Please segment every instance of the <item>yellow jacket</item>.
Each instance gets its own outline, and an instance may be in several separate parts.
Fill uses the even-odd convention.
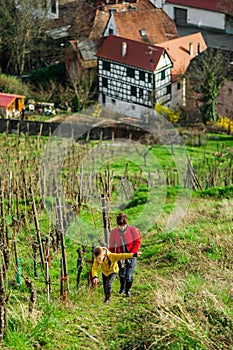
[[[107,256],[101,264],[98,263],[95,257],[92,267],[92,278],[97,277],[98,277],[98,267],[101,266],[102,273],[106,276],[108,276],[113,273],[117,273],[119,271],[119,267],[118,266],[117,261],[127,259],[133,258],[134,253],[111,253],[111,252],[107,250]]]

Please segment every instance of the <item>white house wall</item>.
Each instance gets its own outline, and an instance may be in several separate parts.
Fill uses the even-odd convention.
[[[156,68],[156,71],[154,72],[155,78],[154,76],[155,86],[155,98],[156,102],[160,103],[164,103],[171,99],[171,90],[170,92],[171,84],[171,70],[172,64],[166,52],[164,56],[163,54],[160,59]]]
[[[117,36],[118,34],[116,28],[114,17],[112,14],[108,22],[105,30],[103,34],[103,37],[106,37],[110,35],[111,34],[115,35]]]
[[[179,81],[181,82],[176,82],[172,83],[171,94],[172,92],[172,99],[167,104],[167,106],[176,110],[177,109],[180,107],[185,105],[185,92],[184,90],[185,86],[183,81]]]
[[[164,4],[163,9],[168,15],[172,20],[175,20],[175,8],[186,9],[187,11],[187,24],[194,25],[201,27],[213,28],[221,30],[225,30],[225,14],[209,11],[193,8],[191,8],[183,6],[170,4]]]
[[[119,114],[134,118],[139,119],[147,118],[148,116],[151,112],[152,108],[147,107],[140,105],[135,104],[115,99],[113,99],[109,96],[105,96],[105,103],[103,103],[103,96],[101,93],[99,96],[99,104],[103,105],[104,104],[106,108],[116,113],[117,114]]]
[[[157,8],[162,8],[164,3],[164,0],[150,0],[151,3]]]

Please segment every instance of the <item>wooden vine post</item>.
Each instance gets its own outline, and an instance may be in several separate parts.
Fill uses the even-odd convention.
[[[46,237],[45,248],[45,279],[46,285],[47,297],[47,301],[50,302],[50,268],[51,264],[49,248],[50,248],[50,242],[49,237]]]
[[[65,236],[64,223],[63,225],[62,209],[59,198],[57,196],[56,198],[57,217],[59,228],[58,228],[60,235],[61,249],[62,253],[61,264],[61,278],[60,297],[64,304],[68,301],[69,284],[68,277],[67,259],[66,256]]]
[[[36,229],[37,239],[38,242],[40,255],[42,267],[44,270],[45,266],[44,252],[43,247],[41,237],[40,229],[38,220],[38,216],[36,206],[35,204],[34,193],[31,185],[29,188],[29,189],[31,196],[32,204],[32,208],[35,225]]]
[[[5,238],[4,240],[4,235],[5,219],[4,202],[4,198],[3,187],[1,177],[0,180],[0,212],[1,216],[0,229],[0,239],[1,245],[4,244]]]
[[[109,233],[108,226],[107,213],[107,209],[106,202],[104,194],[101,194],[102,211],[103,226],[104,230],[104,238],[106,246],[108,246]]]
[[[77,290],[79,287],[80,281],[82,269],[83,269],[83,265],[82,250],[83,249],[79,248],[77,250],[78,255],[77,264]]]
[[[6,305],[5,292],[4,281],[2,265],[0,262],[0,345],[2,342],[6,327]]]
[[[33,311],[36,299],[36,291],[33,284],[29,278],[25,278],[25,283],[28,288],[29,288],[30,293],[29,310],[30,315]]]
[[[34,274],[34,278],[36,279],[38,278],[37,263],[37,256],[38,248],[38,244],[35,240],[32,245],[33,253],[33,258]]]

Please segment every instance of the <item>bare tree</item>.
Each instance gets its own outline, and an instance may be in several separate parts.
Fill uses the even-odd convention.
[[[38,39],[42,37],[42,29],[47,15],[41,10],[43,7],[43,0],[37,0],[36,2],[33,0],[0,0],[0,24],[2,45],[1,49],[6,58],[5,64],[6,66],[6,72],[9,72],[13,74],[22,75],[27,64],[29,64],[32,51],[38,46]]]
[[[77,100],[77,109],[80,110],[86,108],[89,104],[90,106],[90,102],[96,95],[96,83],[97,79],[96,74],[96,70],[94,69],[87,69],[80,67],[82,66],[77,65],[77,69],[73,70],[72,69],[68,70],[68,76],[70,84],[74,91],[75,96]]]

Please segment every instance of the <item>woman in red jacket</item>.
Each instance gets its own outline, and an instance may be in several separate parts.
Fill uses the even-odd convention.
[[[113,229],[110,234],[109,241],[109,248],[110,252],[115,253],[138,253],[141,241],[141,236],[139,230],[135,227],[128,225],[128,220],[126,214],[120,212],[117,217],[117,227]],[[131,259],[122,260],[118,262],[119,266],[120,288],[119,293],[123,295],[124,291],[126,296],[130,297],[130,289],[132,285],[133,279],[133,275],[136,264],[137,258],[135,257]]]

